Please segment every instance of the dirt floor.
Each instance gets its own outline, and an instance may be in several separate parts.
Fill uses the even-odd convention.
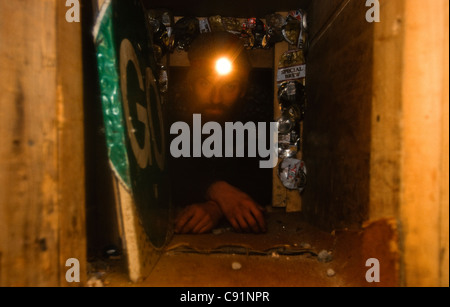
[[[236,233],[226,225],[210,234],[202,235],[176,235],[169,243],[152,272],[143,282],[131,283],[128,279],[123,257],[93,262],[91,265],[89,286],[138,287],[346,287],[375,286],[366,282],[365,276],[367,269],[361,253],[363,235],[363,231],[334,231],[329,233],[318,230],[305,222],[301,214],[272,213],[267,216],[269,232],[261,235]]]

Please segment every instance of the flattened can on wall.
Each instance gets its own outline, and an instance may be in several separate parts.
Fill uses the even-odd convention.
[[[193,41],[200,33],[200,29],[199,20],[195,17],[190,16],[186,16],[177,21],[174,27],[175,45],[179,50],[187,51]]]
[[[279,168],[278,174],[281,181],[286,188],[290,190],[297,190],[301,193],[303,192],[306,186],[306,178],[307,172],[306,167],[304,161],[292,158],[286,158],[280,163]]]
[[[299,81],[303,84],[306,77],[306,64],[303,52],[302,50],[289,50],[282,55],[279,60],[279,65],[277,73],[277,81],[279,85],[286,81],[290,81],[295,80]]]
[[[284,40],[282,29],[286,22],[285,18],[279,14],[271,14],[266,16],[267,34],[267,40],[269,44],[275,44]]]

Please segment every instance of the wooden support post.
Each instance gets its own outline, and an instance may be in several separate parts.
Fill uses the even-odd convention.
[[[72,285],[82,285],[86,277],[86,256],[84,206],[85,191],[84,182],[84,148],[81,49],[81,23],[66,23],[65,16],[67,8],[64,1],[51,0],[33,1],[14,1],[0,0],[0,109],[0,222],[0,286],[56,286],[65,285],[66,262],[67,258],[77,258],[80,264],[81,282]]]
[[[405,285],[410,286],[449,286],[448,257],[448,222],[449,193],[448,178],[449,174],[448,163],[449,148],[448,137],[448,107],[449,103],[448,88],[449,75],[448,62],[449,55],[448,46],[449,3],[445,0],[437,0],[425,3],[418,0],[404,0],[404,19],[402,23],[404,34],[402,82],[402,166],[401,173],[402,181],[400,214],[404,238],[404,253],[403,258],[405,273]]]
[[[58,192],[59,220],[59,258],[62,272],[60,272],[60,286],[73,286],[78,284],[67,283],[65,276],[67,268],[65,264],[68,258],[77,258],[80,263],[81,282],[86,281],[87,269],[86,251],[87,247],[86,233],[85,198],[84,120],[83,97],[83,71],[81,23],[68,23],[64,17],[68,9],[65,5],[65,1],[56,0],[57,12],[57,24],[56,28],[57,38],[57,98],[56,96],[58,131]]]
[[[278,99],[277,73],[279,66],[279,60],[282,54],[288,50],[288,42],[280,42],[275,45],[274,49],[274,120],[277,120],[281,115],[281,110]],[[287,204],[287,194],[288,192],[279,179],[278,175],[278,164],[273,170],[273,185],[272,206],[276,208],[286,208]],[[279,158],[279,164],[282,161]]]
[[[285,208],[287,212],[297,212],[301,211],[301,204],[302,200],[301,196],[297,190],[292,191],[285,188],[279,179],[278,174],[278,166],[273,169],[273,184],[272,207]],[[287,51],[294,48],[286,42],[276,43],[275,48],[274,57],[274,120],[277,120],[281,115],[281,109],[279,105],[278,94],[277,74],[279,66],[279,61],[282,55]],[[301,159],[302,157],[302,153],[300,149],[296,158]],[[287,16],[287,12],[281,12],[280,15]],[[302,131],[299,132],[302,139],[303,139]],[[279,159],[279,163],[281,163],[282,159]],[[302,123],[300,127],[303,127]]]

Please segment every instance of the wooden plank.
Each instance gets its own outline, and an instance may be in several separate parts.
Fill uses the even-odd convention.
[[[374,220],[386,217],[397,217],[399,212],[401,182],[400,173],[401,165],[400,161],[401,145],[402,106],[401,91],[402,79],[398,77],[402,71],[403,63],[402,59],[403,55],[402,51],[404,32],[402,21],[404,6],[402,1],[383,1],[381,5],[381,14],[383,21],[375,24],[374,33],[374,50],[383,50],[383,52],[374,52],[371,127],[370,191],[370,202],[369,219]]]
[[[302,197],[298,190],[287,190],[286,193],[286,212],[301,212],[302,210]],[[304,128],[303,130],[304,126],[303,120],[299,126],[299,135],[301,140],[297,155],[296,154],[296,159],[303,160],[303,152]],[[293,50],[297,49],[295,46],[289,45],[289,50]],[[306,80],[303,80],[303,85],[306,85]]]
[[[448,211],[448,168],[441,167],[446,163],[443,155],[448,156],[448,137],[444,142],[443,137],[448,136],[448,95],[448,1],[440,0],[425,3],[417,0],[405,0],[405,17],[402,22],[405,32],[404,38],[402,86],[403,112],[403,128],[401,218],[404,235],[404,249],[405,285],[410,286],[438,286],[448,278],[448,272],[442,273],[443,268],[448,267],[448,241],[441,242],[442,232],[448,230],[448,226],[440,226],[448,223],[448,215],[440,216]]]
[[[0,100],[0,135],[2,142],[0,149],[0,286],[56,286],[65,285],[65,261],[69,258],[77,258],[80,262],[81,278],[86,268],[85,258],[84,211],[84,169],[81,67],[80,24],[67,25],[65,21],[65,8],[62,2],[53,0],[14,2],[0,0],[0,89],[2,93]]]
[[[162,250],[158,250],[153,247],[138,218],[136,207],[132,194],[121,184],[117,178],[114,178],[114,188],[116,195],[116,205],[118,212],[118,220],[120,232],[124,246],[123,246],[127,259],[127,266],[129,279],[133,282],[140,282],[147,278],[158,261],[161,255]]]
[[[274,65],[274,50],[273,48],[265,50],[266,49],[259,49],[249,50],[248,52],[252,68],[260,68],[273,69]]]
[[[316,41],[320,40],[321,35],[328,31],[329,27],[333,26],[335,20],[345,8],[350,0],[315,0],[311,2],[308,11],[308,30],[310,38],[310,46],[314,45]]]
[[[67,8],[64,1],[57,1],[57,87],[57,98],[56,102],[58,121],[58,186],[59,220],[59,236],[60,280],[61,286],[76,286],[83,285],[87,280],[87,252],[85,205],[85,178],[84,136],[83,81],[82,44],[81,23],[68,23],[65,18]],[[68,258],[77,258],[80,263],[80,283],[67,283],[65,276],[66,269],[65,264]]]
[[[441,140],[442,151],[441,154],[441,166],[440,191],[440,248],[441,252],[440,257],[440,286],[449,287],[449,171],[449,88],[448,86],[449,82],[449,3],[448,1],[444,3],[443,13],[444,11],[444,38],[442,42],[443,61],[442,66],[442,86],[441,113],[442,111],[441,126],[442,131]]]
[[[276,80],[277,80],[277,72],[279,65],[279,60],[282,54],[288,50],[288,42],[282,42],[275,45],[274,50],[274,118],[275,122],[281,115],[281,109],[278,100],[278,88]],[[273,170],[273,181],[272,204],[273,207],[285,208],[287,205],[286,201],[287,195],[287,190],[282,184],[278,176],[278,165]],[[281,162],[280,158],[278,164]]]
[[[338,7],[329,25],[320,27],[324,29],[317,40],[312,44],[308,54],[307,71],[307,85],[308,109],[305,116],[304,127],[304,158],[308,171],[308,185],[303,194],[303,210],[311,220],[324,228],[359,227],[368,218],[369,202],[370,155],[371,111],[373,63],[373,26],[365,20],[366,7],[364,2],[352,0],[344,7]]]
[[[300,212],[302,209],[302,198],[299,192],[295,190],[293,191],[285,188],[279,179],[278,174],[278,166],[283,160],[279,159],[277,167],[274,168],[273,173],[273,182],[272,207],[285,208],[287,212]],[[296,49],[296,47],[288,44],[288,43],[284,41],[276,44],[274,47],[274,87],[274,120],[276,121],[281,115],[281,110],[278,98],[278,90],[277,75],[281,56],[288,50]],[[298,159],[302,159],[302,149],[301,147],[296,157]],[[300,137],[303,139],[303,123],[301,123]],[[288,12],[276,12],[282,16],[287,16]]]
[[[298,190],[287,190],[286,193],[286,212],[301,212],[302,210],[302,197]],[[303,149],[301,145],[300,148],[297,154],[296,158],[300,160],[304,159],[303,158]],[[303,123],[301,123],[300,126],[300,134],[299,134],[302,140],[301,143],[303,143]]]
[[[59,236],[58,232],[59,212],[58,196],[55,192],[58,188],[58,162],[56,88],[57,63],[56,52],[56,13],[54,0],[34,1],[13,1],[0,0],[0,90],[2,94],[0,98],[0,136],[1,140],[0,153],[0,254],[2,254],[0,268],[0,286],[59,286]]]

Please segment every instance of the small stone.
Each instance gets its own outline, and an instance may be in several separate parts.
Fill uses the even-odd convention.
[[[232,265],[232,269],[235,270],[239,270],[243,267],[242,266],[239,262],[233,262]]]
[[[328,277],[332,277],[336,275],[336,272],[334,270],[330,268],[330,269],[327,270],[327,275]]]
[[[301,247],[305,249],[310,249],[311,247],[312,246],[308,243],[301,243]]]
[[[272,258],[279,258],[280,257],[278,253],[274,252],[272,252],[272,256],[271,254]]]
[[[103,280],[101,280],[94,276],[95,277],[91,277],[87,282],[87,287],[104,287],[104,285],[102,281]]]
[[[332,261],[333,257],[332,259],[332,254],[325,250],[321,250],[323,251],[320,251],[317,257],[320,262],[324,262],[324,263]]]
[[[109,245],[105,247],[103,251],[103,256],[108,259],[113,260],[120,260],[121,258],[121,252],[119,248],[114,245]]]

